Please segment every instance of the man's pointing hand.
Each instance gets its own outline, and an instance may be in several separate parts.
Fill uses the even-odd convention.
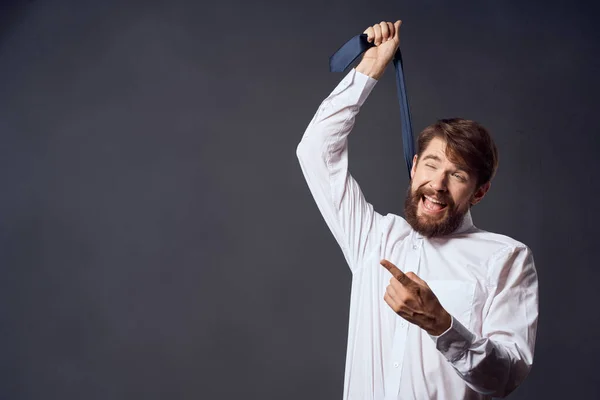
[[[393,276],[390,280],[390,284],[387,286],[384,299],[389,306],[401,317],[427,331],[430,335],[439,336],[451,326],[451,316],[442,306],[437,298],[426,282],[419,278],[416,274],[409,272],[405,274],[393,264],[387,260],[381,260],[381,265],[387,269]]]

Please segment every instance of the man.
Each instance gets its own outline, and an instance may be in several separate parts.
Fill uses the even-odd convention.
[[[526,246],[508,237],[480,230],[473,225],[469,209],[486,195],[497,166],[497,149],[485,128],[472,121],[460,119],[442,120],[426,128],[418,137],[418,151],[414,157],[410,184],[405,203],[405,219],[392,214],[384,215],[375,212],[348,171],[347,139],[360,108],[392,59],[398,46],[401,21],[376,24],[364,31],[375,45],[366,52],[358,66],[352,70],[323,102],[310,123],[297,149],[302,170],[319,209],[342,250],[353,275],[344,392],[343,399],[487,399],[507,396],[525,379],[532,365],[538,313],[537,276],[531,252]]]

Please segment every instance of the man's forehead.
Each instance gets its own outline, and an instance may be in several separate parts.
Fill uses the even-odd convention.
[[[422,156],[422,160],[429,159],[435,160],[441,162],[447,162],[453,165],[455,168],[460,169],[467,171],[469,170],[468,166],[463,159],[459,155],[452,152],[447,152],[447,142],[439,137],[434,137],[429,143],[423,152]]]
[[[431,139],[425,148],[425,152],[436,151],[446,151],[446,146],[447,144],[445,140],[436,136],[432,138]]]
[[[428,144],[426,148],[424,149],[423,153],[423,157],[436,157],[442,160],[447,159],[446,152],[447,145],[446,141],[440,138],[434,137]]]

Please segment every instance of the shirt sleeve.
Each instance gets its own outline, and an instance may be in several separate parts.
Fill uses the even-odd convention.
[[[366,99],[378,81],[353,69],[352,69],[322,103],[308,126],[296,151],[305,179],[316,203],[324,219],[341,248],[350,269],[354,272],[363,264],[361,261],[371,242],[383,217],[374,211],[373,206],[366,201],[359,186],[348,171],[348,136],[354,126],[355,118]]]
[[[538,281],[532,253],[527,247],[517,247],[503,253],[493,258],[496,284],[489,301],[489,307],[484,317],[481,336],[475,335],[454,318],[450,328],[439,336],[431,336],[437,348],[452,365],[455,370],[470,387],[480,393],[497,397],[504,397],[511,393],[527,376],[532,367],[538,316]]]

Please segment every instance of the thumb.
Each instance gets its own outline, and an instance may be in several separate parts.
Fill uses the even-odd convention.
[[[402,21],[401,20],[397,20],[394,24],[395,30],[395,35],[394,35],[396,39],[399,38],[399,30],[402,23]]]

